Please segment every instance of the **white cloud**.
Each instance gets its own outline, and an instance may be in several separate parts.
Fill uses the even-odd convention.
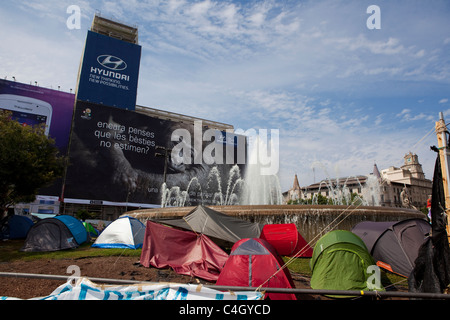
[[[399,113],[395,116],[400,117],[401,117],[409,115],[411,111],[411,109],[408,109],[406,108],[404,109]]]
[[[380,114],[376,116],[375,123],[374,121],[375,126],[378,126],[383,123],[383,117],[386,115],[384,114]]]
[[[362,50],[373,54],[377,54],[390,55],[402,53],[405,49],[403,45],[401,45],[399,39],[393,38],[389,38],[386,40],[380,41],[376,41],[370,40],[366,37],[361,34],[356,37],[334,38],[325,39],[324,43],[336,46],[338,49],[352,51],[357,51]]]
[[[374,159],[383,168],[392,165],[400,165],[407,146],[412,145],[424,135],[437,109],[448,102],[445,90],[450,83],[450,62],[448,58],[449,31],[448,8],[445,1],[436,5],[384,2],[380,4],[383,22],[381,30],[368,31],[366,27],[366,5],[345,1],[263,1],[169,0],[142,1],[132,0],[110,1],[77,1],[83,13],[83,30],[70,32],[64,27],[67,15],[65,10],[71,1],[30,1],[18,1],[14,13],[23,24],[14,24],[5,8],[0,13],[0,35],[3,45],[0,51],[3,71],[25,82],[32,81],[66,87],[75,85],[84,39],[95,9],[124,22],[138,25],[140,42],[143,48],[138,98],[140,104],[229,123],[241,128],[280,128],[281,178],[284,187],[290,187],[295,171],[301,177],[308,174],[314,161],[321,160],[331,173],[338,164],[341,174],[352,175],[371,172]],[[410,101],[428,101],[420,106]],[[32,13],[37,14],[35,20],[30,19]]]
[[[406,122],[424,120],[428,121],[432,121],[436,118],[432,115],[423,113],[423,112],[416,114],[412,114],[412,110],[410,109],[405,108],[399,113],[395,116],[401,118],[401,121],[405,121]]]

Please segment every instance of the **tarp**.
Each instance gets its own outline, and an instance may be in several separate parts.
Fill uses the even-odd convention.
[[[230,286],[255,287],[263,286],[263,287],[286,288],[295,288],[290,272],[287,268],[280,270],[284,264],[281,258],[274,248],[264,239],[256,238],[250,239],[243,239],[234,244],[229,257],[216,283],[218,285]],[[273,300],[296,300],[295,294],[272,293],[268,293],[266,297]]]
[[[292,224],[268,224],[264,226],[260,236],[261,239],[264,239],[272,245],[277,251],[281,256],[298,257],[312,257],[313,250],[305,240],[299,233],[295,224],[291,223]]]
[[[58,217],[44,219],[36,223],[29,231],[21,251],[37,252],[62,250],[67,249],[76,248],[87,240],[87,233],[82,223],[73,217],[69,216],[56,216]]]
[[[196,234],[192,232],[180,230],[165,226],[149,221],[147,221],[145,236],[140,262],[143,266],[148,267],[153,266],[157,268],[164,268],[171,267],[176,273],[202,278],[209,281],[216,281],[224,265],[229,256],[206,236],[202,234]]]
[[[259,223],[253,223],[232,217],[204,206],[198,206],[181,219],[160,219],[158,222],[173,226],[174,226],[204,234],[211,237],[227,241],[233,244],[238,241],[244,238],[256,238],[260,236],[262,227]]]
[[[378,282],[368,284],[368,277],[373,273],[368,272],[368,266],[375,266],[375,262],[369,253],[363,241],[356,235],[349,231],[341,230],[336,230],[327,233],[319,239],[314,248],[313,255],[310,262],[312,273],[310,285],[314,289],[339,290],[384,290]]]
[[[141,248],[144,240],[145,230],[145,225],[137,219],[128,216],[124,216],[117,219],[107,226],[98,237],[92,246],[92,247],[103,248],[123,248],[136,249]]]
[[[431,225],[426,221],[422,219],[406,219],[401,221],[387,222],[379,222],[367,221],[361,222],[353,227],[352,232],[359,236],[365,243],[369,251],[379,266],[405,277],[408,277],[414,267],[414,263],[418,255],[419,249],[431,232]]]
[[[154,284],[143,283],[131,285],[98,285],[85,278],[81,278],[73,285],[70,280],[56,289],[48,296],[33,298],[29,300],[258,300],[262,299],[263,294],[251,291],[227,292],[223,292],[198,285],[170,283]],[[16,298],[4,297],[0,297],[0,300],[20,300]]]
[[[33,225],[33,221],[29,217],[20,215],[15,215],[5,218],[2,222],[0,228],[0,239],[23,239],[27,237],[28,232]]]

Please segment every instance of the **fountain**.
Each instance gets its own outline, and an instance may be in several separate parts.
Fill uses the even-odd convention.
[[[200,199],[199,204],[206,205],[228,205],[283,204],[283,198],[278,177],[273,175],[264,176],[257,174],[258,168],[250,168],[245,175],[246,176],[242,178],[240,169],[238,165],[233,165],[225,178],[221,176],[217,167],[212,167],[207,177],[206,183],[203,189],[198,177],[192,178],[187,185],[186,190],[182,190],[179,186],[169,187],[164,183],[161,189],[162,190],[161,207],[183,207],[189,204],[190,196],[195,195],[197,199]],[[226,189],[222,190],[222,178],[226,179]]]
[[[365,220],[374,221],[397,221],[409,218],[424,218],[423,214],[416,210],[404,208],[384,207],[378,206],[380,202],[379,190],[380,186],[378,178],[372,175],[367,177],[365,187],[359,182],[363,196],[356,199],[351,199],[351,193],[347,185],[348,179],[358,177],[349,177],[341,183],[327,179],[322,182],[329,189],[329,196],[332,200],[333,205],[317,205],[317,201],[313,197],[311,205],[284,205],[279,181],[277,175],[261,175],[261,165],[256,161],[249,161],[243,178],[238,165],[233,165],[226,175],[220,173],[218,167],[212,167],[207,176],[207,183],[202,185],[197,177],[191,178],[185,191],[177,186],[169,188],[164,184],[162,190],[162,208],[138,210],[125,213],[144,221],[148,219],[168,218],[172,219],[181,218],[196,207],[189,204],[190,197],[194,195],[202,204],[220,212],[246,220],[263,224],[286,223],[295,223],[299,231],[306,240],[317,240],[317,236],[334,229],[350,230],[357,223]],[[250,155],[250,159],[257,155],[254,147]]]
[[[306,240],[310,241],[317,235],[335,229],[350,230],[356,224],[362,221],[397,221],[412,218],[424,218],[424,214],[416,210],[403,208],[372,206],[319,205],[214,205],[208,207],[225,214],[253,222],[257,222],[262,224],[285,223],[295,223],[299,231]],[[125,213],[143,221],[150,219],[168,218],[173,219],[180,218],[192,211],[196,207],[190,206],[188,207],[173,207],[137,210]]]
[[[225,191],[218,187],[221,185],[221,179],[216,168],[211,170],[206,188],[208,196],[212,199],[212,204],[207,206],[220,212],[246,220],[263,224],[284,223],[295,223],[299,231],[305,239],[309,241],[326,232],[335,229],[351,230],[353,226],[362,221],[397,221],[412,218],[424,218],[423,213],[412,209],[376,206],[379,195],[376,191],[379,186],[379,182],[375,177],[369,176],[363,190],[364,198],[371,199],[363,201],[357,199],[358,204],[349,205],[349,192],[345,182],[338,188],[339,184],[333,187],[333,205],[283,205],[278,179],[270,176],[247,180],[253,173],[247,173],[243,179],[238,166],[233,166],[229,172]],[[146,209],[133,211],[126,213],[143,221],[149,219],[168,218],[173,219],[182,217],[190,212],[196,206],[184,206],[192,193],[200,194],[202,200],[203,198],[201,186],[197,178],[192,178],[186,190],[182,190],[178,187],[167,188],[163,185],[163,204],[168,199],[174,199],[169,206],[153,209]],[[208,191],[212,188],[217,188],[214,192]]]
[[[168,187],[164,182],[162,189],[161,207],[168,207],[172,206],[181,207],[189,205],[191,196],[195,195],[196,204],[209,205],[273,205],[284,203],[279,180],[277,175],[269,174],[260,174],[269,166],[261,164],[262,150],[267,150],[267,145],[265,139],[261,139],[257,136],[252,138],[249,144],[249,154],[248,163],[245,167],[245,173],[243,178],[239,165],[232,165],[230,169],[226,172],[227,168],[231,165],[216,166],[209,167],[209,173],[201,180],[197,177],[193,177],[189,182],[185,190],[181,190],[180,186]],[[226,184],[222,183],[226,180]]]
[[[381,185],[379,179],[372,175],[367,176],[369,177],[363,177],[366,182],[360,183],[361,176],[352,176],[346,177],[342,183],[340,179],[332,180],[328,178],[320,182],[318,190],[309,201],[314,205],[318,205],[318,196],[321,192],[322,186],[329,192],[327,197],[331,205],[348,205],[352,203],[365,205],[366,206],[379,206],[381,202],[380,189]],[[355,180],[361,191],[361,196],[351,192],[351,186],[347,186],[350,181],[354,184]]]

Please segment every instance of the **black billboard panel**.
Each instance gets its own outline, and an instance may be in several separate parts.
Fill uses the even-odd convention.
[[[245,159],[245,138],[229,134],[215,130],[209,130],[199,123],[193,124],[160,119],[146,115],[121,109],[77,101],[74,117],[69,159],[70,163],[67,171],[64,196],[66,202],[75,202],[84,201],[107,204],[126,204],[136,206],[160,206],[164,198],[166,205],[176,205],[219,204],[230,198],[231,190],[227,187],[231,170],[236,173],[232,179],[237,179],[244,167]],[[239,167],[234,166],[235,161],[239,161]]]

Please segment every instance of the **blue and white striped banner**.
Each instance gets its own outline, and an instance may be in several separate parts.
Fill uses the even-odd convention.
[[[146,283],[130,285],[104,285],[96,284],[85,278],[79,278],[74,286],[70,281],[62,285],[52,292],[50,296],[30,299],[31,300],[258,300],[263,299],[263,294],[259,292],[248,291],[236,292],[223,292],[199,285],[171,283],[151,284]],[[17,298],[4,297],[0,297],[0,300],[14,300]]]

